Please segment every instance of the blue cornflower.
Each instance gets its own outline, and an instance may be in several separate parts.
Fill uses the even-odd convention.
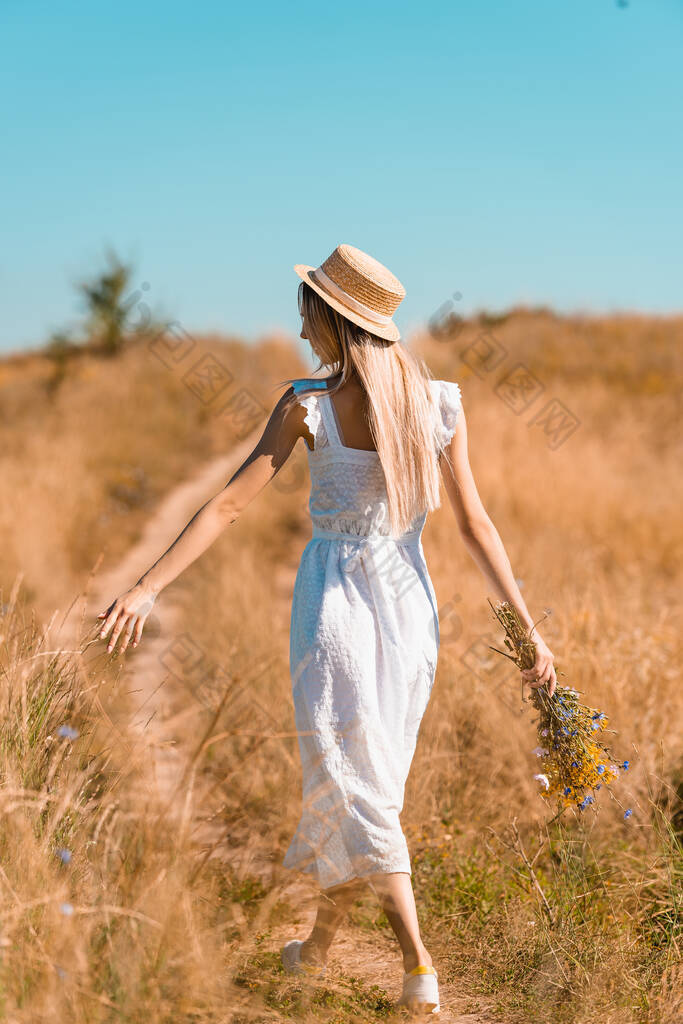
[[[71,851],[65,848],[61,848],[56,851],[57,855],[64,864],[68,864],[71,860],[72,856]]]
[[[604,774],[605,770],[605,769],[604,765],[600,764],[596,769],[598,774],[600,775]]]
[[[626,810],[624,814],[624,819],[628,819],[632,814],[632,810],[630,808]]]
[[[571,767],[576,768],[578,768],[578,762],[574,761],[571,763]]]
[[[564,788],[564,792],[563,790],[565,796],[570,794],[571,792],[571,787],[568,786]]]
[[[579,805],[580,809],[584,809],[590,804],[594,802],[592,795],[587,795],[584,799]]]
[[[594,721],[592,722],[591,723],[591,729],[594,731],[599,729],[599,725],[598,722]]]
[[[627,770],[628,770],[630,762],[627,760],[625,760],[622,765],[622,769],[626,771]]]
[[[76,739],[79,735],[78,730],[68,724],[60,725],[57,730],[57,734],[61,737],[66,738],[71,740]]]

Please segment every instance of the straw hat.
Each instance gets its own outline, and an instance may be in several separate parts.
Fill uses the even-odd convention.
[[[393,341],[400,340],[400,331],[391,318],[406,293],[400,281],[382,264],[361,250],[350,245],[342,244],[317,268],[300,264],[294,266],[295,273],[333,308],[357,325],[386,340]]]

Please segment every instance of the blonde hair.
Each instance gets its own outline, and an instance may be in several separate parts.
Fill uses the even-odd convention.
[[[432,376],[426,364],[407,349],[401,341],[388,342],[353,323],[326,303],[315,291],[302,281],[299,287],[299,310],[306,319],[310,341],[320,362],[314,373],[326,366],[332,369],[332,377],[341,371],[341,380],[328,391],[333,394],[343,386],[354,369],[367,396],[369,428],[385,475],[390,523],[393,535],[398,536],[407,531],[418,516],[440,506],[440,482],[438,453],[434,430],[434,407],[429,384]],[[308,394],[319,394],[319,388],[301,389],[291,401]],[[280,383],[292,384],[294,378]]]

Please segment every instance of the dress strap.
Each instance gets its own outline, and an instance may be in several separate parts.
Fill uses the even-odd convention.
[[[337,446],[342,447],[342,443],[334,409],[332,403],[328,388],[321,394],[321,400],[319,405],[323,421],[329,442]]]
[[[301,379],[293,382],[294,391],[298,398],[299,403],[306,411],[305,421],[314,440],[314,446],[312,450],[305,445],[309,453],[318,451],[329,444],[327,435],[326,422],[323,412],[325,403],[319,401],[325,388],[324,382],[314,379]],[[315,393],[301,396],[302,390],[309,390],[315,388]]]

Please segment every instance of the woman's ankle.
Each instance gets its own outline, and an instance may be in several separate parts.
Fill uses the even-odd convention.
[[[404,954],[403,961],[404,970],[407,974],[416,967],[420,965],[427,966],[433,966],[433,962],[431,956],[424,946]]]

